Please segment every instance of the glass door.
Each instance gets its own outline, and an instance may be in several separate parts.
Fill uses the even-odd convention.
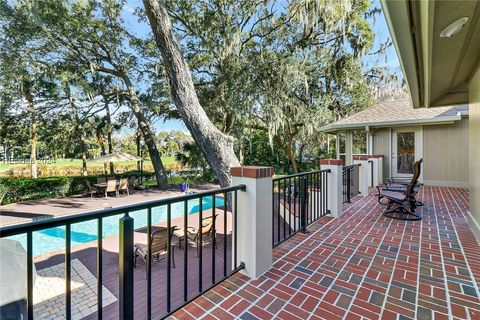
[[[397,129],[393,131],[392,140],[392,177],[411,177],[413,174],[415,161],[421,157],[418,143],[418,131],[414,128]]]

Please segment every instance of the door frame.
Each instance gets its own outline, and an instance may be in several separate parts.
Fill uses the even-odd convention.
[[[408,127],[396,127],[392,128],[391,132],[390,149],[390,171],[391,177],[400,177],[411,178],[414,174],[397,174],[396,171],[397,165],[396,161],[397,157],[396,153],[396,149],[397,133],[402,132],[415,132],[415,162],[423,158],[423,126],[410,126]],[[423,171],[422,169],[419,179],[420,182],[423,182]]]

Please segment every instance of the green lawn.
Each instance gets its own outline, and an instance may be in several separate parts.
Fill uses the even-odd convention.
[[[52,163],[46,165],[49,166],[54,166],[58,168],[71,167],[76,167],[81,168],[82,164],[82,159],[59,159]],[[29,164],[11,164],[0,162],[0,175],[11,168],[15,166],[24,166]],[[162,157],[162,161],[164,165],[176,163],[175,157]],[[87,162],[87,167],[93,168],[98,167],[103,167],[103,163]],[[119,162],[114,165],[122,165],[131,164],[134,162]],[[146,160],[143,164],[149,164],[151,160]],[[40,162],[39,164],[44,164]]]

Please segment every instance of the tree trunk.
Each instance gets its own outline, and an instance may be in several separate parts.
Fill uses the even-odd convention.
[[[79,116],[77,107],[71,95],[69,84],[65,84],[65,92],[67,96],[76,124],[75,125],[75,131],[79,136],[79,140],[82,156],[82,175],[85,176],[87,175],[87,153],[85,139],[85,135],[83,125]]]
[[[109,154],[113,153],[112,133],[111,114],[107,97],[105,96],[104,95],[104,100],[106,113],[107,127],[108,125],[107,132],[107,138],[108,152]],[[110,174],[114,174],[114,167],[112,162],[109,163],[110,170]]]
[[[157,184],[160,189],[168,189],[168,181],[166,172],[162,162],[161,157],[156,145],[154,138],[154,134],[150,128],[150,124],[148,120],[144,115],[142,111],[140,106],[140,102],[132,84],[131,84],[130,80],[127,75],[123,72],[122,77],[128,89],[130,100],[131,107],[138,121],[139,128],[142,134],[145,143],[148,149],[150,157],[155,173]]]
[[[25,86],[25,97],[27,101],[30,110],[31,124],[31,153],[30,160],[31,174],[31,178],[36,179],[37,177],[37,167],[36,158],[37,140],[36,136],[37,132],[36,113],[35,106],[33,100],[33,98],[30,87]]]
[[[186,62],[182,55],[171,30],[171,23],[163,0],[143,0],[145,8],[157,45],[160,50],[169,76],[172,95],[175,104],[185,124],[189,130],[196,143],[198,144],[211,168],[212,168],[222,187],[228,186],[231,182],[230,171],[230,167],[240,165],[233,148],[233,138],[224,134],[216,128],[207,116],[204,110],[200,104],[196,93],[190,71]]]
[[[299,172],[297,163],[296,161],[294,151],[293,153],[290,147],[285,145],[278,135],[275,135],[274,138],[275,141],[285,153],[287,156],[294,172],[294,173],[298,173]],[[292,148],[294,145],[293,141],[290,145]]]

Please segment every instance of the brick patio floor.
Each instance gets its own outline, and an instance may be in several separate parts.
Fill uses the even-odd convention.
[[[308,235],[298,234],[274,249],[275,261],[273,267],[257,280],[253,281],[241,274],[235,275],[175,313],[172,318],[187,319],[302,319],[480,319],[480,247],[466,222],[465,213],[469,210],[467,189],[428,187],[422,187],[419,196],[426,206],[419,208],[424,220],[413,222],[407,222],[385,218],[381,215],[383,208],[378,205],[374,196],[359,198],[345,210],[342,218],[334,219],[326,217],[309,227]]]

